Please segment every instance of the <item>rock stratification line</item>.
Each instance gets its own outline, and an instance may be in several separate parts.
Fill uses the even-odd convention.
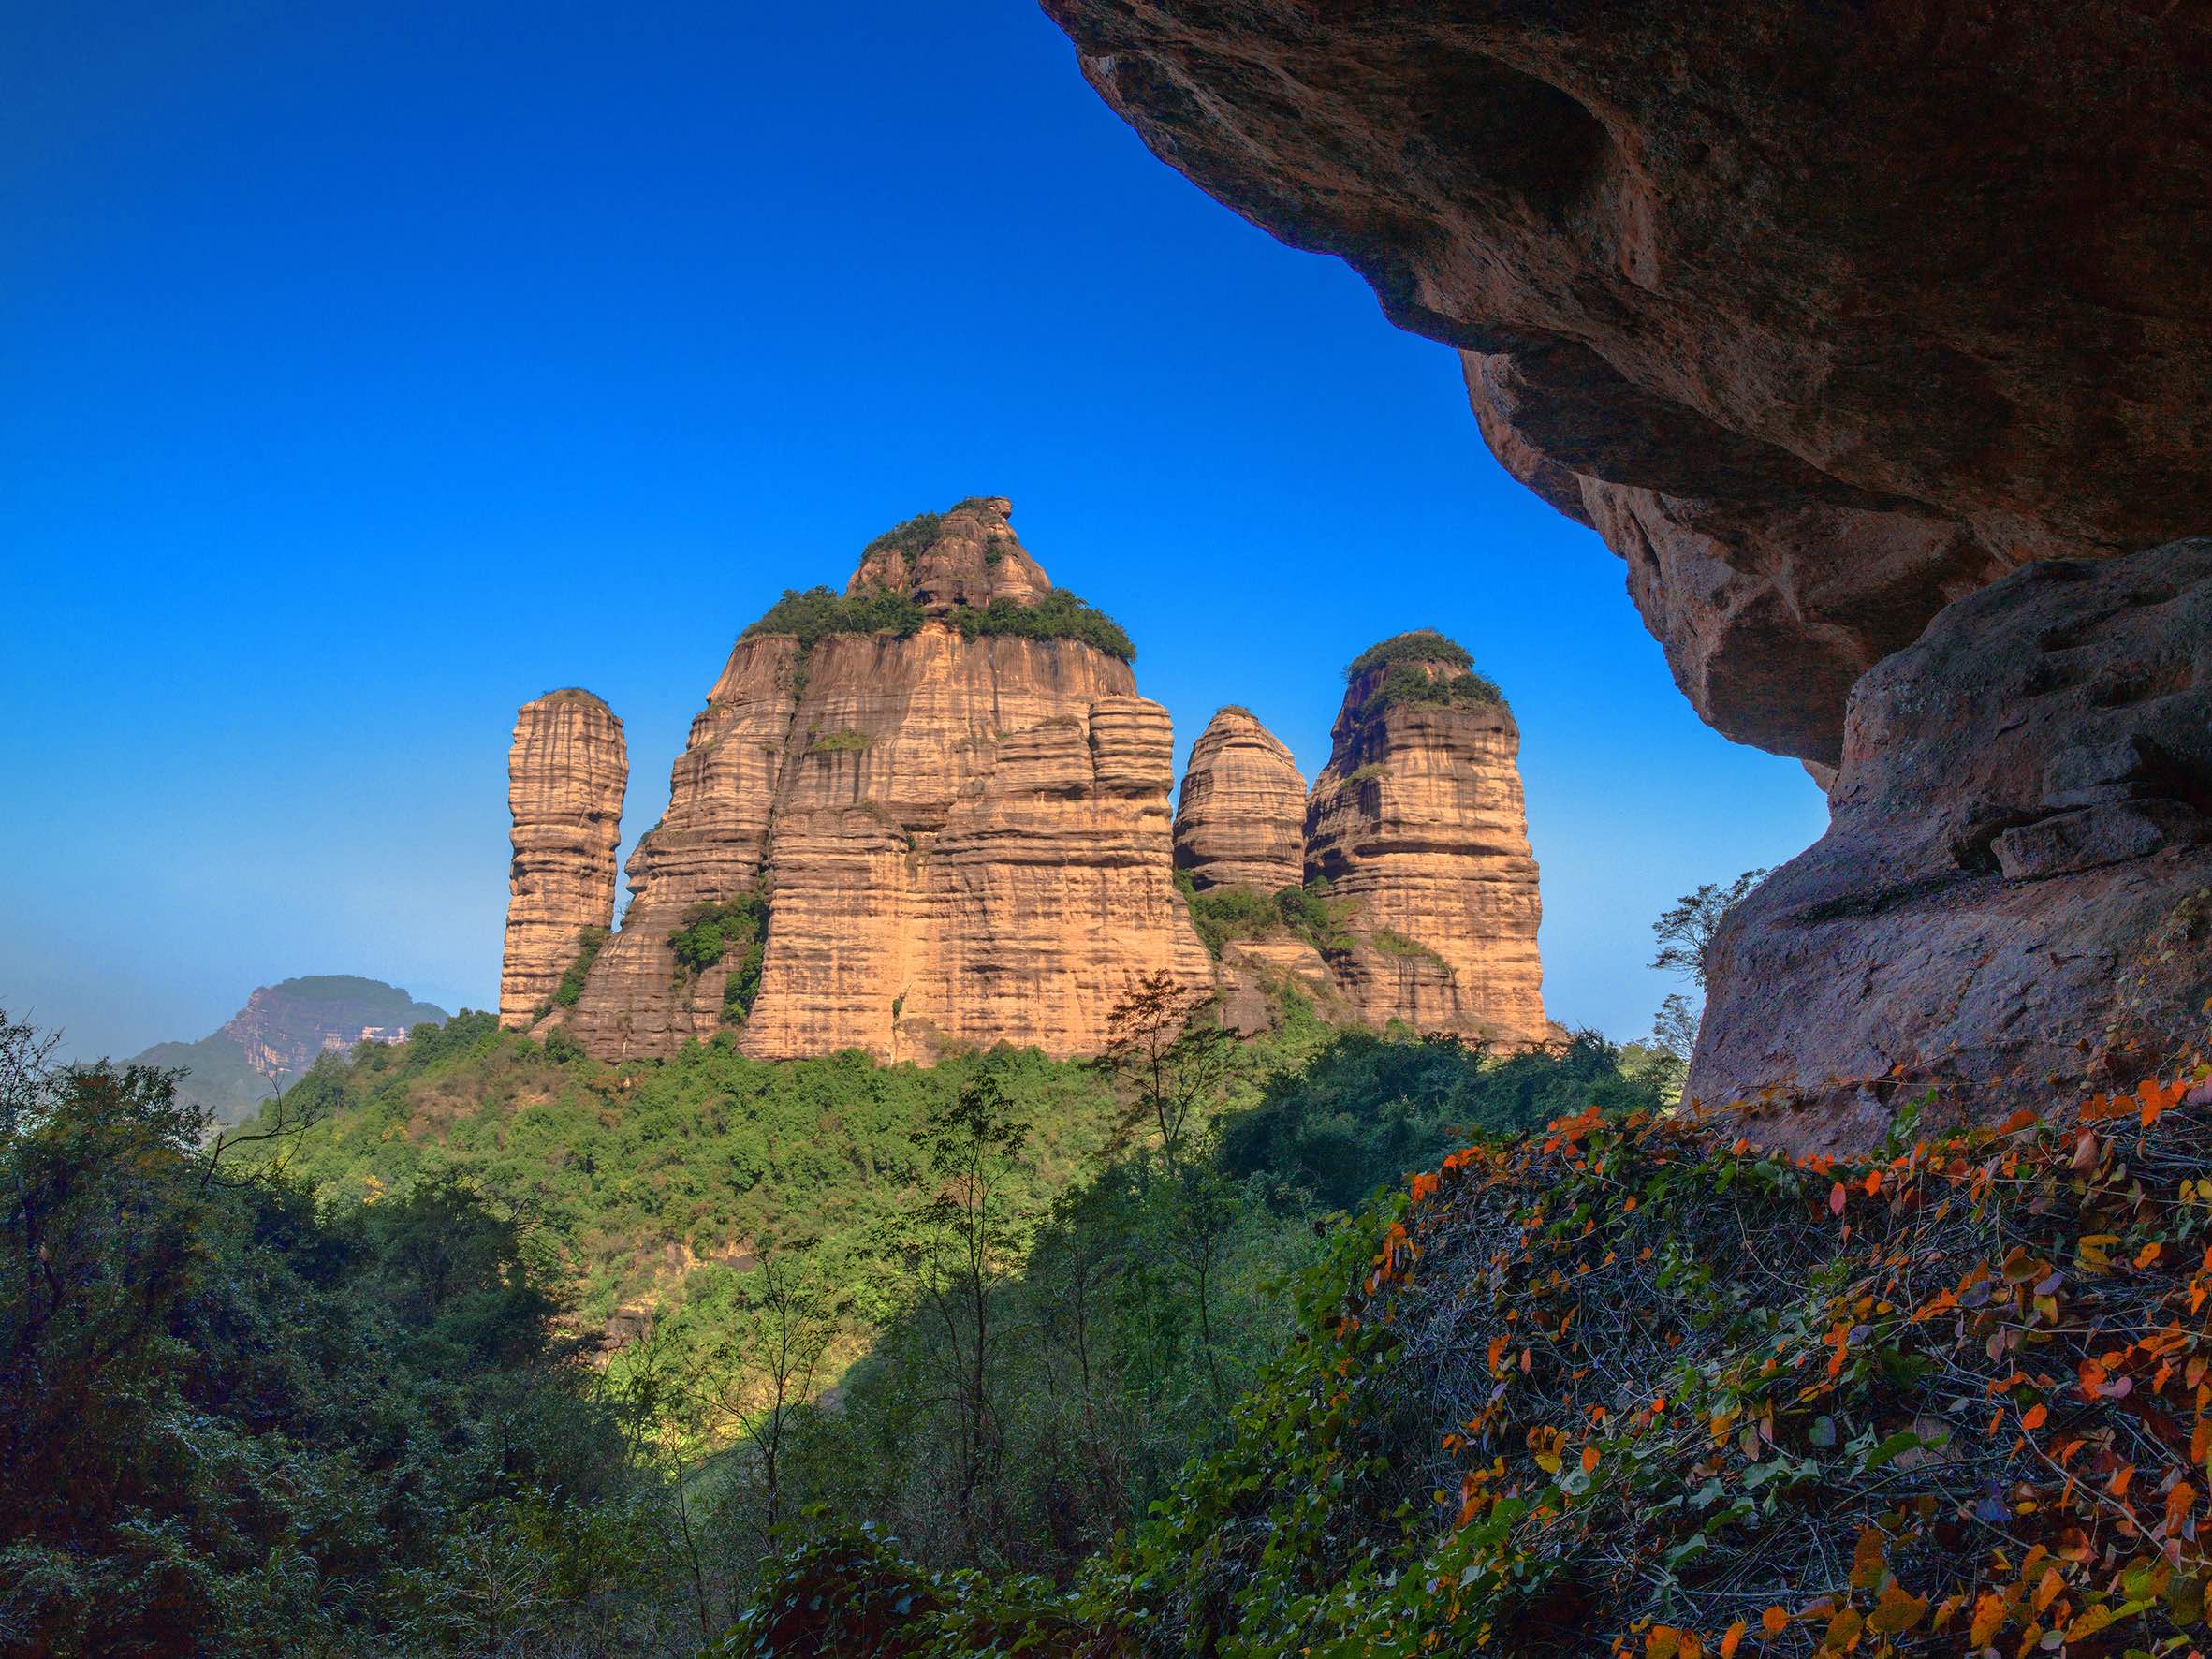
[[[843,595],[794,595],[737,643],[673,771],[669,809],[629,860],[633,905],[596,960],[568,1025],[601,1058],[667,1056],[684,1041],[731,1030],[744,1052],[777,1059],[860,1048],[883,1061],[930,1060],[952,1044],[1032,1043],[1059,1057],[1098,1051],[1113,1005],[1145,975],[1162,971],[1202,990],[1210,967],[1171,881],[1172,734],[1165,710],[1137,696],[1131,666],[1112,650],[1119,632],[1057,589],[1014,536],[1004,498],[978,498],[901,527],[869,547]],[[736,957],[687,972],[670,946],[703,913],[743,896],[764,903],[768,922],[756,996],[741,1012],[727,996]]]
[[[1244,707],[1233,705],[1220,709],[1194,744],[1182,783],[1175,822],[1175,861],[1200,890],[1225,886],[1248,886],[1270,893],[1303,881],[1303,827],[1306,784],[1288,749]]]
[[[500,1020],[507,1026],[527,1026],[545,1010],[590,930],[605,930],[612,924],[622,809],[628,775],[623,724],[598,697],[574,688],[554,691],[523,705],[518,715],[508,764],[513,851],[501,983]]]
[[[1313,785],[1305,818],[1305,874],[1309,883],[1327,882],[1332,904],[1342,907],[1350,944],[1328,954],[1331,975],[1364,1019],[1380,1025],[1397,1018],[1424,1032],[1447,1030],[1513,1047],[1543,1042],[1553,1035],[1544,1014],[1537,935],[1542,907],[1517,765],[1518,727],[1496,689],[1469,670],[1464,653],[1431,635],[1445,655],[1378,649],[1386,658],[1352,674],[1332,734],[1332,756]]]

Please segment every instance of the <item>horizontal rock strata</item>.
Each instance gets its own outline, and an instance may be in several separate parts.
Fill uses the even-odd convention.
[[[1386,675],[1407,671],[1404,664],[1372,668],[1352,679],[1332,733],[1332,756],[1312,788],[1304,823],[1306,880],[1328,883],[1331,902],[1342,908],[1351,944],[1329,957],[1331,975],[1359,1015],[1377,1024],[1399,1019],[1420,1031],[1449,1031],[1515,1046],[1544,1042],[1552,1035],[1543,1010],[1537,933],[1541,914],[1537,867],[1531,852],[1517,760],[1518,728],[1502,700],[1422,701],[1381,698]],[[1433,681],[1456,678],[1462,668],[1439,659],[1412,663],[1412,670]]]
[[[1033,1043],[1058,1056],[1096,1052],[1113,1006],[1143,975],[1165,971],[1200,989],[1209,966],[1171,883],[1172,736],[1165,710],[1137,696],[1130,665],[1080,639],[963,634],[954,608],[1032,604],[1052,589],[1012,534],[1003,499],[982,498],[900,530],[870,549],[848,592],[902,594],[923,612],[914,632],[829,633],[806,648],[791,635],[757,632],[738,642],[674,769],[669,809],[630,859],[633,902],[622,930],[600,952],[570,1025],[588,1049],[608,1058],[668,1054],[681,1042],[732,1028],[745,1052],[782,1058],[859,1047],[883,1060],[932,1059],[949,1044]],[[700,910],[749,892],[765,901],[769,919],[757,994],[738,1021],[725,996],[735,962],[681,973],[669,946]]]
[[[506,1026],[526,1026],[544,1011],[590,930],[606,930],[613,920],[621,815],[628,775],[623,724],[596,696],[577,689],[554,691],[522,706],[518,716],[508,763],[513,852],[500,994],[500,1020]]]
[[[1303,823],[1307,785],[1288,749],[1246,709],[1232,705],[1218,712],[1193,748],[1180,790],[1174,828],[1176,863],[1200,888],[1245,885],[1270,893],[1303,880]]]

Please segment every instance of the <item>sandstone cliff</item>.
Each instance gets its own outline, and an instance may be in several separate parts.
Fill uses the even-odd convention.
[[[2059,0],[2027,18],[1916,7],[1839,11],[1775,0],[1700,9],[1646,0],[1572,12],[1474,3],[1375,11],[1267,0],[1228,8],[1188,0],[1047,0],[1092,85],[1166,161],[1289,242],[1347,258],[1402,326],[1460,348],[1482,428],[1505,466],[1563,510],[1596,525],[1632,565],[1638,600],[1700,711],[1730,736],[1833,764],[1851,679],[1913,638],[1941,606],[2028,558],[2123,552],[2212,524],[2212,433],[2200,390],[2212,372],[2212,214],[2200,185],[2212,168],[2212,81],[2195,17],[2091,0]]]
[[[1197,888],[1244,885],[1269,893],[1303,881],[1303,828],[1306,785],[1288,749],[1242,707],[1220,709],[1194,746],[1181,786],[1174,826],[1176,868],[1186,871]]]
[[[1043,0],[1075,42],[1085,77],[1167,163],[1294,245],[1344,257],[1400,325],[1458,348],[1479,427],[1506,470],[1562,511],[1592,526],[1628,562],[1630,593],[1699,713],[1726,735],[1803,759],[1856,803],[1838,815],[1874,867],[1914,866],[1926,850],[1905,808],[1874,812],[1864,792],[1949,787],[1924,770],[1959,736],[1905,716],[1886,668],[1926,634],[1990,627],[1993,672],[2014,607],[1970,600],[2026,563],[2117,558],[2212,525],[2212,264],[2209,260],[2212,69],[2193,11],[2074,0],[2036,8],[1823,7],[1769,0],[1729,6],[1326,7],[1287,0]],[[2087,981],[2053,1000],[2043,969],[2005,977],[1923,905],[1829,912],[1800,942],[1800,973],[1889,961],[1847,993],[1874,1055],[1912,1072],[1946,1026],[1972,1056],[1949,1069],[1993,1115],[2064,1083],[2023,1078],[1986,1039],[2021,1022],[2097,1051],[2128,1011]],[[1829,1058],[1830,999],[1770,994],[1771,953],[1744,948],[1716,988],[1695,1075],[1724,1093],[1764,1079],[1795,1089]],[[2038,876],[2004,903],[2075,950],[2118,962],[2164,947],[2147,915]],[[2097,704],[1989,706],[1974,726],[1989,741],[2026,727],[2054,755],[2104,742]],[[2130,627],[2141,650],[2165,659],[2193,649],[2174,607],[2145,607]],[[2099,583],[2040,591],[2052,626],[2102,625]],[[2148,1026],[2174,1033],[2197,1012],[2178,985]],[[2010,672],[1990,698],[2030,696]],[[1756,1079],[1760,1054],[1786,1075]]]
[[[521,706],[508,759],[513,855],[500,996],[500,1020],[506,1026],[527,1026],[552,1002],[565,971],[613,919],[621,814],[627,779],[627,757],[622,724],[600,698],[581,690],[564,688]]]
[[[981,498],[909,523],[871,544],[843,596],[794,594],[737,643],[673,771],[669,809],[629,860],[633,902],[620,932],[597,953],[568,1027],[603,1058],[657,1055],[730,1026],[747,1053],[782,1058],[858,1047],[885,1060],[930,1059],[947,1044],[1033,1043],[1059,1056],[1098,1050],[1112,1004],[1142,975],[1164,970],[1199,989],[1210,969],[1171,882],[1171,733],[1165,711],[1138,697],[1118,630],[1051,583],[1013,535],[1003,498]],[[759,906],[721,958],[686,968],[696,930],[740,902]]]
[[[1331,975],[1362,1016],[1377,1024],[1397,1017],[1421,1031],[1452,1031],[1511,1044],[1542,1042],[1551,1035],[1543,1011],[1537,934],[1541,905],[1517,766],[1518,728],[1495,687],[1471,672],[1464,653],[1439,636],[1408,635],[1375,649],[1355,665],[1332,735],[1332,756],[1311,790],[1305,819],[1305,874],[1309,883],[1326,882],[1342,913],[1347,943],[1330,955]]]

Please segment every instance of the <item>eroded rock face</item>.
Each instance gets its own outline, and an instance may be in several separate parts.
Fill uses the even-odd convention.
[[[928,608],[943,609],[960,605],[985,609],[994,598],[1032,606],[1052,590],[1048,577],[1021,546],[1010,526],[1011,502],[1001,496],[964,501],[945,515],[929,515],[883,537],[868,550],[846,587],[849,595],[879,588],[908,595]]]
[[[1509,471],[1602,534],[1629,562],[1636,600],[1699,711],[1728,736],[1832,766],[1853,678],[1914,639],[1943,605],[2033,558],[2113,556],[2212,524],[2212,198],[2211,58],[2190,10],[2073,0],[2039,7],[1820,7],[1781,0],[1693,8],[1648,0],[1562,7],[1467,0],[1428,7],[1182,0],[1044,0],[1076,43],[1085,77],[1165,160],[1289,242],[1347,258],[1401,325],[1460,348],[1482,428]]]
[[[1388,666],[1354,677],[1332,731],[1332,753],[1309,799],[1305,824],[1306,880],[1327,880],[1333,900],[1346,908],[1352,946],[1329,955],[1329,974],[1362,1018],[1377,1024],[1399,1018],[1418,1029],[1487,1036],[1507,1047],[1542,1042],[1551,1035],[1543,1011],[1537,934],[1541,906],[1517,764],[1518,728],[1502,701],[1377,701]],[[1412,665],[1423,677],[1441,682],[1461,674],[1460,666],[1437,660]]]
[[[1711,999],[1688,1092],[1711,1106],[1750,1098],[1764,1138],[1801,1147],[1863,1146],[1878,1138],[1895,1108],[1935,1090],[1940,1117],[1985,1116],[2137,1080],[2205,1034],[2204,1002],[2212,991],[2212,539],[2196,538],[2104,563],[2056,562],[2028,567],[1945,610],[1917,643],[1877,665],[1854,688],[1829,833],[1760,887],[1727,922],[1716,946]]]
[[[1181,786],[1174,826],[1174,857],[1177,869],[1187,871],[1198,889],[1242,885],[1268,893],[1302,881],[1306,784],[1290,753],[1247,709],[1233,705],[1220,709],[1194,746]]]
[[[501,981],[500,1020],[507,1026],[527,1026],[548,1006],[566,968],[576,960],[586,930],[607,928],[612,923],[621,815],[628,772],[623,723],[592,693],[565,688],[525,703],[519,712],[508,764],[513,858]]]
[[[769,918],[759,990],[737,1038],[747,1053],[785,1058],[858,1047],[885,1060],[931,1060],[947,1043],[1033,1043],[1062,1057],[1098,1050],[1112,1005],[1143,975],[1163,970],[1202,988],[1209,966],[1171,882],[1172,736],[1165,710],[1137,696],[1130,665],[1079,640],[963,636],[945,615],[954,606],[1042,597],[1051,584],[1012,535],[1003,499],[966,502],[898,546],[873,548],[847,591],[891,587],[919,602],[929,617],[914,634],[829,634],[803,654],[793,637],[763,634],[739,640],[674,770],[669,810],[631,859],[633,906],[593,966],[570,1029],[602,1057],[660,1055],[722,1029],[729,962],[690,976],[679,974],[668,942],[698,908],[749,890],[765,896]]]

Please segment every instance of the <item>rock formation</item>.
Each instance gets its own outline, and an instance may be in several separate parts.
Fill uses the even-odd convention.
[[[987,497],[913,522],[871,544],[841,603],[826,592],[791,597],[738,641],[673,771],[669,809],[629,860],[633,902],[621,931],[598,952],[567,1025],[590,1050],[608,1058],[657,1055],[735,1024],[742,1050],[764,1058],[812,1055],[857,1046],[885,1060],[932,1059],[946,1044],[1033,1043],[1058,1056],[1097,1051],[1114,1002],[1146,973],[1167,971],[1197,989],[1209,967],[1173,887],[1169,810],[1173,741],[1165,710],[1136,696],[1130,664],[1090,639],[1118,637],[1094,612],[1089,637],[1047,637],[1082,614],[1018,543],[1004,499]],[[766,905],[766,936],[749,1009],[728,1000],[738,954],[687,972],[671,947],[707,909],[746,900]]]
[[[500,997],[500,1020],[506,1026],[526,1026],[544,1011],[589,938],[612,925],[621,814],[628,776],[623,725],[599,697],[573,687],[552,692],[521,706],[515,729],[508,765],[513,853]]]
[[[357,976],[329,975],[289,978],[254,991],[245,1005],[223,1026],[199,1041],[160,1043],[135,1057],[134,1064],[183,1072],[178,1097],[211,1112],[217,1125],[229,1125],[253,1117],[272,1094],[298,1080],[324,1052],[343,1052],[361,1042],[402,1042],[416,1025],[441,1023],[449,1016],[437,1006],[414,1000],[403,989]]]
[[[1311,790],[1305,819],[1305,874],[1309,883],[1327,882],[1330,902],[1342,907],[1349,947],[1330,952],[1330,973],[1360,1015],[1378,1024],[1398,1018],[1418,1029],[1486,1035],[1508,1046],[1544,1041],[1550,1034],[1543,1010],[1537,933],[1541,906],[1517,766],[1518,727],[1496,689],[1470,672],[1465,653],[1437,635],[1409,635],[1371,652],[1355,666],[1332,735],[1332,756]]]
[[[2212,372],[2211,129],[2212,78],[2195,18],[2091,0],[2062,0],[2029,16],[1924,7],[1838,9],[1767,0],[1714,9],[1643,1],[1568,11],[1468,0],[1428,8],[1320,7],[1282,0],[1227,8],[1186,0],[1047,0],[1091,83],[1164,159],[1289,242],[1346,257],[1401,325],[1460,347],[1484,430],[1509,470],[1639,562],[1638,598],[1700,711],[1731,736],[1832,763],[1853,671],[1909,642],[1943,604],[2029,558],[2124,552],[2212,522],[2212,429],[2200,390]],[[1776,673],[1778,653],[1809,672]]]
[[[1268,894],[1303,881],[1305,783],[1290,753],[1247,709],[1233,705],[1220,709],[1194,746],[1181,786],[1174,826],[1176,868],[1186,871],[1198,890],[1225,886],[1250,886]]]
[[[1853,713],[1856,759],[1846,756],[1845,712],[1856,683],[1946,616],[1945,638],[2010,620],[2012,609],[1965,601],[2032,561],[2111,559],[2212,526],[2212,198],[2211,62],[2194,12],[2077,0],[2034,8],[1809,7],[1784,0],[1692,8],[1647,0],[1564,8],[1463,0],[1428,7],[1316,7],[1291,0],[1047,0],[1091,83],[1166,162],[1292,244],[1345,257],[1400,325],[1458,347],[1481,431],[1511,474],[1602,536],[1628,562],[1630,592],[1698,712],[1723,733],[1861,780],[1912,776],[1924,759],[1873,756],[1865,744],[1936,741],[1922,721]],[[1863,1018],[1931,1033],[1942,1008],[1969,1051],[1984,1053],[1972,1020],[1993,1010],[1987,966],[1945,952],[1943,924],[1917,905],[1832,921],[1822,947],[1839,961],[1913,953],[1893,988],[1925,1006],[1884,1006],[1877,975],[1856,988]],[[1796,1080],[1819,1059],[1835,1006],[1726,983],[1715,994],[1697,1075],[1708,1085],[1750,1083],[1761,1051]],[[2049,706],[1986,709],[1989,737],[2025,721],[2052,754],[2097,747],[2102,717]],[[2086,984],[2048,1004],[2049,1034],[2097,1047],[2114,1008]],[[2104,930],[2143,919],[2105,908],[2088,922],[2093,953],[2152,947]],[[2061,923],[2073,886],[2037,879],[2018,902]],[[2078,580],[2048,592],[2053,618],[2100,591]],[[1985,1077],[1984,1109],[2004,1111],[2007,1073]],[[2147,650],[2163,621],[2146,610],[2134,625]],[[1888,678],[1858,695],[1886,707]]]
[[[1712,998],[1688,1092],[1711,1105],[1751,1098],[1765,1138],[1805,1147],[1862,1145],[1880,1137],[1893,1108],[1936,1091],[1941,1116],[2048,1090],[2129,1089],[2205,1030],[2201,1011],[2212,991],[2212,539],[2194,539],[2108,562],[2033,565],[1944,611],[1921,640],[1874,668],[1854,689],[1829,832],[1773,875],[1728,918],[1715,946]]]

